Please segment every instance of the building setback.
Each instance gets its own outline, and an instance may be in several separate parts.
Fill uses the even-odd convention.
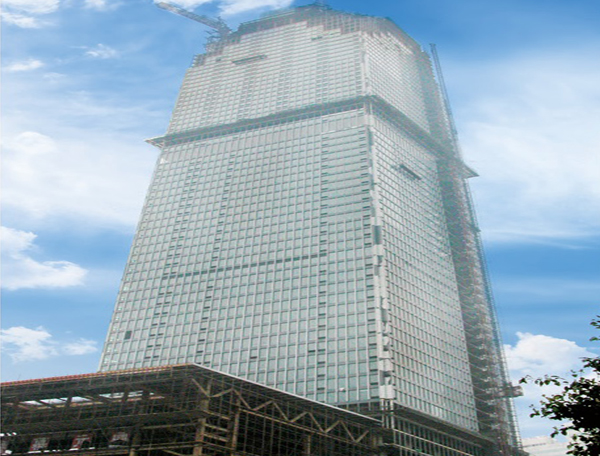
[[[162,149],[132,246],[101,361],[100,371],[195,363],[314,400],[377,416],[412,448],[425,441],[440,455],[518,454],[518,438],[510,401],[513,390],[508,381],[466,180],[475,174],[462,162],[450,119],[426,52],[390,20],[345,13],[312,4],[249,22],[209,43],[205,54],[198,55],[185,77],[167,133],[149,141]],[[462,436],[454,445],[441,435]],[[492,445],[475,444],[472,436],[481,437]]]

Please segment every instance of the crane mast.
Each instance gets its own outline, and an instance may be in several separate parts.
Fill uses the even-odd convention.
[[[213,18],[203,15],[199,15],[167,2],[160,2],[155,5],[163,9],[188,18],[203,24],[216,30],[220,39],[225,37],[232,31],[220,17]]]

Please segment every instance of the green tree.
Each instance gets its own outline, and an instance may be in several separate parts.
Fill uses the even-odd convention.
[[[528,376],[520,380],[520,383],[533,383],[539,386],[553,385],[562,387],[562,391],[553,395],[544,395],[539,407],[534,407],[530,417],[544,417],[552,420],[565,421],[562,425],[555,427],[551,436],[564,435],[570,438],[568,454],[576,456],[600,456],[600,357],[588,358],[582,358],[583,366],[580,370],[571,372],[571,378],[566,379],[558,376],[550,375],[535,379]],[[600,331],[600,315],[590,324]],[[600,337],[591,337],[591,341],[600,341]]]

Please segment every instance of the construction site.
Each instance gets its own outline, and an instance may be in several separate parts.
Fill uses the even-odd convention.
[[[195,365],[188,364],[162,367],[2,383],[2,454],[61,453],[81,452],[87,454],[143,456],[148,455],[332,455],[375,455],[380,447],[382,430],[378,420],[319,403]]]
[[[248,456],[522,456],[511,398],[520,392],[509,383],[480,237],[467,182],[475,173],[463,162],[435,45],[431,57],[389,20],[333,11],[317,3],[245,23],[234,33],[220,19],[200,16],[165,2],[160,7],[213,28],[205,54],[197,55],[187,75],[167,134],[147,141],[160,148],[162,153],[126,271],[98,373],[2,383],[2,454],[63,453],[141,456],[243,455]],[[287,57],[287,42],[297,40],[296,61]],[[273,181],[273,189],[263,193],[266,176]],[[401,69],[410,83],[394,79]],[[271,81],[282,80],[275,90]]]
[[[360,413],[317,402],[193,364],[178,365],[9,382],[1,384],[2,406],[2,455],[20,455],[41,453],[145,456],[154,455],[197,456],[202,455],[311,456],[371,456],[378,455],[401,456],[433,455],[438,456],[456,455],[457,448],[463,448],[461,454],[486,455],[496,446],[493,441],[469,432],[449,434],[444,423],[433,424],[431,419],[407,410],[358,409]],[[446,445],[434,445],[430,443],[433,437]]]

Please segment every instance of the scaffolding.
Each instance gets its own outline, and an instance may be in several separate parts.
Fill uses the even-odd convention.
[[[521,454],[515,414],[510,398],[519,395],[518,390],[510,384],[505,363],[493,300],[477,222],[470,192],[466,179],[475,175],[463,162],[454,121],[436,48],[432,43],[431,50],[442,100],[429,100],[437,105],[438,117],[446,118],[442,125],[449,126],[441,134],[449,146],[446,154],[439,155],[438,167],[453,259],[457,278],[476,404],[479,426],[482,433],[497,442],[497,454],[504,456]]]
[[[2,454],[55,453],[97,455],[157,456],[284,455],[371,456],[377,454],[381,444],[381,426],[378,420],[313,401],[193,364],[184,364],[161,367],[2,383]]]

